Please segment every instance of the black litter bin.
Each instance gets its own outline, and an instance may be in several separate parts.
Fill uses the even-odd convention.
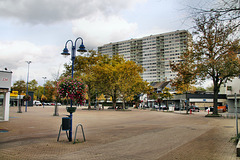
[[[62,117],[62,130],[66,131],[69,130],[70,130],[70,125],[71,127],[70,122],[70,117]]]

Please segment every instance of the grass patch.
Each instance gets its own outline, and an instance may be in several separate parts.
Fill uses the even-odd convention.
[[[236,144],[237,145],[239,141],[240,136],[240,132],[238,135],[239,136],[231,137],[230,142],[232,142]]]

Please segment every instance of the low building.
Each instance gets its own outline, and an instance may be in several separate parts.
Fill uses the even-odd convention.
[[[228,107],[228,112],[231,113],[235,113],[236,109],[235,107],[237,107],[237,112],[240,113],[240,76],[238,77],[236,77],[226,83],[222,85],[220,89],[220,93],[228,95],[227,96],[227,101],[226,103]],[[237,106],[234,105],[237,104]],[[236,97],[235,95],[236,93]]]

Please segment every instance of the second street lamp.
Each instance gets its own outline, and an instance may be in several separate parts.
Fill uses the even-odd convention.
[[[30,65],[31,61],[26,61],[26,62],[28,65],[27,79],[27,86],[26,97],[28,94],[28,87],[29,73],[29,63]],[[26,112],[27,112],[28,101],[26,101],[25,113]]]
[[[67,40],[65,44],[65,48],[64,48],[62,53],[61,54],[65,56],[71,55],[70,54],[68,50],[67,45],[70,42],[72,46],[71,50],[71,54],[72,68],[72,75],[71,75],[73,79],[74,66],[74,62],[76,55],[76,44],[79,39],[81,40],[81,44],[78,49],[77,51],[80,52],[87,52],[87,50],[86,50],[84,45],[83,44],[83,39],[80,37],[79,37],[75,40],[74,44],[72,40]],[[72,121],[73,115],[72,117],[72,112],[70,112],[70,117],[69,115],[70,120],[70,124],[69,137],[69,141],[72,141]],[[72,98],[70,102],[70,106],[72,109]]]
[[[45,99],[45,82],[45,81],[47,77],[42,77],[44,80],[44,89],[43,96],[44,94],[43,99]],[[44,107],[45,100],[43,102],[43,109]]]

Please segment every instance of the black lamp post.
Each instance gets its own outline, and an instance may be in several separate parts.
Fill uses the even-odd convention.
[[[61,54],[65,56],[66,56],[70,55],[70,54],[67,48],[67,45],[70,41],[72,45],[72,48],[71,53],[72,69],[72,79],[73,77],[74,66],[74,62],[76,55],[76,44],[79,39],[81,40],[81,44],[78,49],[77,51],[80,52],[87,52],[87,50],[86,50],[84,45],[83,44],[83,39],[80,37],[79,37],[75,40],[74,44],[72,40],[67,40],[65,44],[65,48],[64,48],[62,53]],[[69,137],[69,141],[72,141],[72,119],[73,115],[72,117],[72,112],[70,112],[70,117],[69,115],[70,120],[70,124]],[[71,98],[70,106],[72,109],[72,100]]]

